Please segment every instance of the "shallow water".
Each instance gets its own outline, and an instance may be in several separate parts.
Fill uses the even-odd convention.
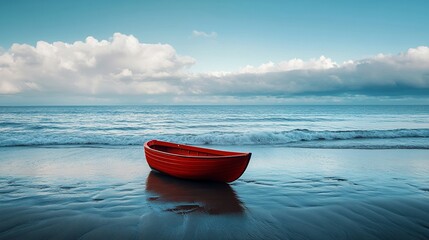
[[[95,148],[81,147],[16,147],[0,148],[0,239],[104,239],[108,238],[133,239],[256,239],[264,238],[275,239],[429,239],[429,150],[310,149],[254,146],[227,147],[223,149],[246,151],[253,153],[249,167],[241,178],[231,184],[191,182],[172,178],[150,171],[144,159],[142,147]]]

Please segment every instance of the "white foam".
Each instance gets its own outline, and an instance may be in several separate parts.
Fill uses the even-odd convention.
[[[10,133],[0,135],[0,146],[32,146],[55,145],[115,145],[119,146],[132,145],[141,145],[146,141],[153,139],[157,139],[174,142],[199,145],[272,145],[291,144],[295,146],[300,143],[305,143],[306,147],[316,147],[321,145],[320,142],[330,141],[341,142],[341,140],[348,140],[389,139],[389,145],[392,145],[392,139],[403,139],[407,138],[418,139],[424,139],[427,144],[418,144],[417,148],[429,148],[429,129],[403,129],[381,130],[363,130],[341,131],[312,131],[304,129],[296,129],[291,131],[253,132],[210,132],[198,135],[189,133],[179,134],[123,135],[84,135],[62,134],[41,135],[37,134],[28,134],[22,135]],[[413,148],[413,140],[408,144],[402,144],[409,148]],[[383,147],[382,141],[378,141],[377,146]],[[346,146],[350,147],[351,145],[338,144],[338,146]]]

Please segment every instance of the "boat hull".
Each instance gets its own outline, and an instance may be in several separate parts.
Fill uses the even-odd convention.
[[[176,177],[185,179],[230,182],[234,181],[240,177],[244,172],[250,160],[251,153],[244,153],[224,151],[197,147],[161,141],[156,140],[152,140],[145,143],[144,147],[146,159],[151,168],[160,172]]]

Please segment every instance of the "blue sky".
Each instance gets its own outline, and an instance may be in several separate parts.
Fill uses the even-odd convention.
[[[222,0],[218,1],[54,1],[31,1],[16,0],[0,2],[0,41],[1,53],[9,52],[12,56],[12,44],[27,44],[34,47],[38,41],[71,43],[78,41],[84,41],[89,35],[98,40],[112,40],[114,32],[134,37],[142,44],[167,44],[174,49],[174,54],[190,57],[194,60],[190,67],[184,63],[184,69],[191,74],[218,72],[235,72],[249,65],[256,67],[271,62],[275,64],[297,58],[306,61],[324,56],[339,64],[349,60],[358,61],[374,57],[378,54],[393,55],[407,52],[411,48],[429,45],[429,1],[420,0],[402,1],[249,1]],[[423,82],[427,71],[422,69]],[[3,86],[12,84],[11,80]],[[6,101],[4,95],[0,100]],[[20,71],[27,71],[25,67]]]
[[[22,43],[35,44],[38,40],[72,42],[92,36],[98,39],[107,39],[115,32],[132,34],[145,43],[168,43],[175,47],[178,53],[192,56],[198,60],[197,70],[234,70],[247,64],[258,65],[268,61],[279,61],[292,58],[301,58],[306,59],[326,55],[338,61],[364,58],[380,53],[397,53],[412,47],[429,44],[429,18],[427,12],[429,1],[291,1],[233,1],[229,0],[211,1],[71,1],[29,1],[16,0],[0,2],[0,27],[1,31],[0,46],[7,49],[13,43]],[[197,39],[190,37],[193,30],[218,33],[217,39]]]

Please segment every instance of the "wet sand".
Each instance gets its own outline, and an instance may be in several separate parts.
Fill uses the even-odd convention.
[[[150,170],[146,163],[142,147],[114,148],[18,147],[0,148],[0,239],[205,239],[429,239],[429,150],[389,150],[313,149],[251,146],[247,147],[227,147],[226,149],[253,152],[252,158],[246,173],[233,184],[191,182],[168,177]]]

